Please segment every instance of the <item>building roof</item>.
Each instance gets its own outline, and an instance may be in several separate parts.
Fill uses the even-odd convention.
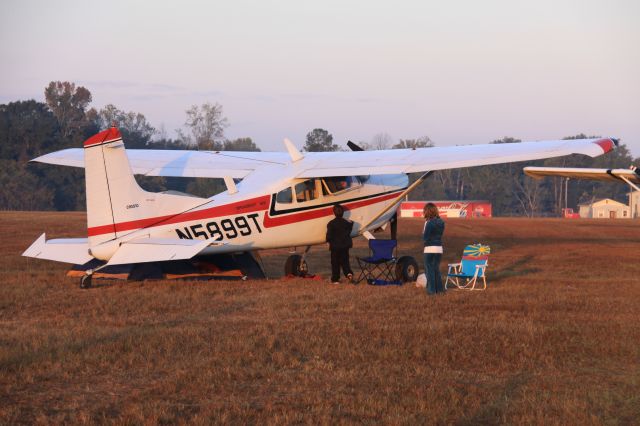
[[[618,206],[627,207],[629,207],[625,204],[609,198],[604,198],[602,199],[594,200],[593,202],[581,203],[578,204],[578,206],[591,206],[602,203],[603,201],[607,202],[604,204],[609,204]]]

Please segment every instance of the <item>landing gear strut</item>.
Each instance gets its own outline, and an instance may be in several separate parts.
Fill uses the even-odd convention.
[[[310,250],[311,246],[307,246],[305,250],[302,255],[298,254],[293,254],[288,257],[285,263],[285,275],[289,276],[303,277],[309,274],[308,266],[306,260],[306,256]]]
[[[397,234],[398,220],[397,211],[392,217],[390,220],[390,238],[393,240],[397,240]]]
[[[105,264],[95,268],[85,271],[85,275],[82,276],[80,282],[80,288],[83,289],[87,289],[92,287],[92,275],[96,272],[102,269],[107,266],[106,262]]]
[[[83,289],[87,289],[91,287],[92,285],[92,277],[90,274],[86,274],[82,276],[80,282],[80,288]]]

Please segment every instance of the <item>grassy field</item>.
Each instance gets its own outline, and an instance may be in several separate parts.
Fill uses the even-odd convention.
[[[77,279],[65,278],[66,266],[18,256],[45,229],[50,238],[83,235],[85,216],[78,213],[0,213],[2,252],[0,274],[0,423],[173,423],[442,424],[638,424],[640,412],[640,221],[528,219],[447,220],[444,263],[458,260],[465,243],[482,242],[492,245],[488,291],[484,292],[449,292],[445,296],[427,297],[423,290],[407,284],[401,287],[333,286],[324,281],[279,279],[286,250],[262,254],[271,279],[251,282],[97,282],[95,289],[79,290]],[[400,254],[420,255],[421,220],[400,221]],[[316,247],[309,262],[312,270],[328,278],[328,254],[325,247]],[[364,242],[359,240],[353,254],[365,254]]]

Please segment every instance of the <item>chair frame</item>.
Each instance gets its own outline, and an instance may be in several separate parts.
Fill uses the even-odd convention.
[[[364,280],[372,282],[381,278],[385,281],[390,282],[398,281],[396,279],[395,271],[398,259],[397,256],[397,240],[384,239],[383,241],[396,241],[392,251],[392,258],[388,259],[382,259],[378,262],[370,262],[365,258],[356,257],[356,259],[360,268],[360,273],[355,281],[358,283]],[[373,254],[373,250],[371,247],[371,241],[381,241],[381,239],[371,239],[369,242],[369,258],[371,258]]]
[[[464,253],[461,261],[457,263],[448,264],[447,278],[444,285],[445,291],[450,283],[458,289],[465,290],[486,290],[487,285],[486,280],[486,271],[488,264],[488,255],[490,252],[490,247],[480,243],[476,243],[465,247],[465,253],[469,247],[476,246],[480,249],[482,247],[486,247],[486,257],[482,258],[472,259],[479,256],[469,256],[468,254],[466,259]],[[463,273],[463,261],[473,262],[484,261],[484,263],[472,265],[469,265],[469,267],[475,266],[475,270],[472,276],[470,273],[469,268],[464,268],[468,270]],[[479,278],[482,278],[482,288],[476,288],[476,285],[480,285]]]
[[[488,260],[484,265],[475,265],[475,272],[473,276],[465,277],[452,276],[452,270],[454,275],[460,275],[461,272],[462,262],[452,264],[448,264],[447,278],[445,284],[445,291],[450,281],[457,289],[466,290],[486,290],[487,285],[486,282],[486,268],[488,265]],[[478,282],[478,278],[482,278],[482,282],[483,288],[475,288]],[[465,281],[462,285],[459,279],[464,279]],[[480,271],[482,271],[480,276],[479,277]]]

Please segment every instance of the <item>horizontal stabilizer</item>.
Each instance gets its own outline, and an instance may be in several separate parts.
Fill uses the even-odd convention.
[[[123,243],[109,260],[108,265],[114,265],[174,260],[189,259],[198,254],[210,244],[210,241],[204,240],[172,239],[148,238],[142,238]]]
[[[83,264],[88,262],[94,258],[89,253],[88,242],[86,238],[62,239],[54,239],[47,241],[44,232],[22,255],[22,256],[56,261],[75,264]]]

